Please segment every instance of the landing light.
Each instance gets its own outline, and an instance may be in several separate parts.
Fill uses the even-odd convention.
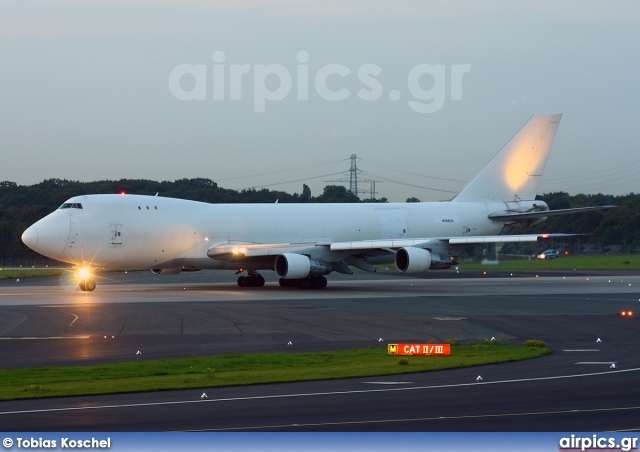
[[[86,279],[90,277],[91,275],[90,270],[87,268],[82,268],[78,270],[78,277],[81,279]]]

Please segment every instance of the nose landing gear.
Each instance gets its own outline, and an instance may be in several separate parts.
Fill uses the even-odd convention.
[[[95,290],[96,286],[96,282],[92,280],[87,278],[88,279],[84,279],[80,280],[79,284],[79,288],[83,291],[91,291]]]
[[[96,286],[95,281],[91,279],[92,273],[89,267],[80,267],[77,272],[77,276],[79,279],[79,288],[83,291],[91,291],[95,290]]]

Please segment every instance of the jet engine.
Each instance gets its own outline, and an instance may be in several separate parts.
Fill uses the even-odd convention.
[[[166,275],[177,274],[181,272],[183,270],[181,266],[177,268],[173,268],[153,269],[151,270],[153,274],[160,275],[158,274]]]
[[[315,276],[328,274],[333,271],[333,267],[331,263],[320,260],[314,260],[304,255],[291,253],[284,253],[276,257],[274,265],[275,272],[279,278],[286,279],[302,279],[311,276]]]
[[[429,251],[424,249],[413,247],[407,247],[405,248],[400,248],[397,252],[395,258],[395,264],[397,269],[401,272],[412,273],[423,272],[429,269],[431,265],[431,255]]]

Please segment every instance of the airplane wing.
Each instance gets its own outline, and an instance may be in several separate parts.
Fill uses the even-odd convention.
[[[476,245],[490,243],[530,242],[553,237],[568,237],[576,234],[533,234],[489,236],[441,237],[406,239],[391,239],[337,242],[316,242],[281,244],[231,243],[222,243],[212,246],[207,253],[210,258],[222,260],[229,260],[275,257],[284,253],[291,253],[304,254],[317,247],[324,247],[331,251],[353,251],[347,255],[379,251],[390,252],[407,247],[425,247],[436,242],[453,245]]]
[[[221,260],[236,260],[240,258],[252,258],[267,257],[271,256],[275,258],[278,255],[285,253],[299,253],[305,250],[320,245],[316,242],[308,243],[291,243],[269,244],[263,244],[244,242],[224,242],[212,246],[207,253],[209,258]]]
[[[562,237],[572,236],[576,234],[565,234],[558,233],[554,234],[530,234],[514,235],[492,236],[475,236],[455,237],[425,238],[404,240],[379,240],[348,242],[335,242],[330,244],[331,251],[344,250],[392,249],[393,250],[405,247],[420,247],[436,240],[455,245],[469,245],[491,243],[530,242],[534,242],[541,238]]]

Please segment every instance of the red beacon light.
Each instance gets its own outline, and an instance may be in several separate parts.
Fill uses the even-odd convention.
[[[122,195],[126,195],[126,192],[125,191],[121,191],[120,194]]]

